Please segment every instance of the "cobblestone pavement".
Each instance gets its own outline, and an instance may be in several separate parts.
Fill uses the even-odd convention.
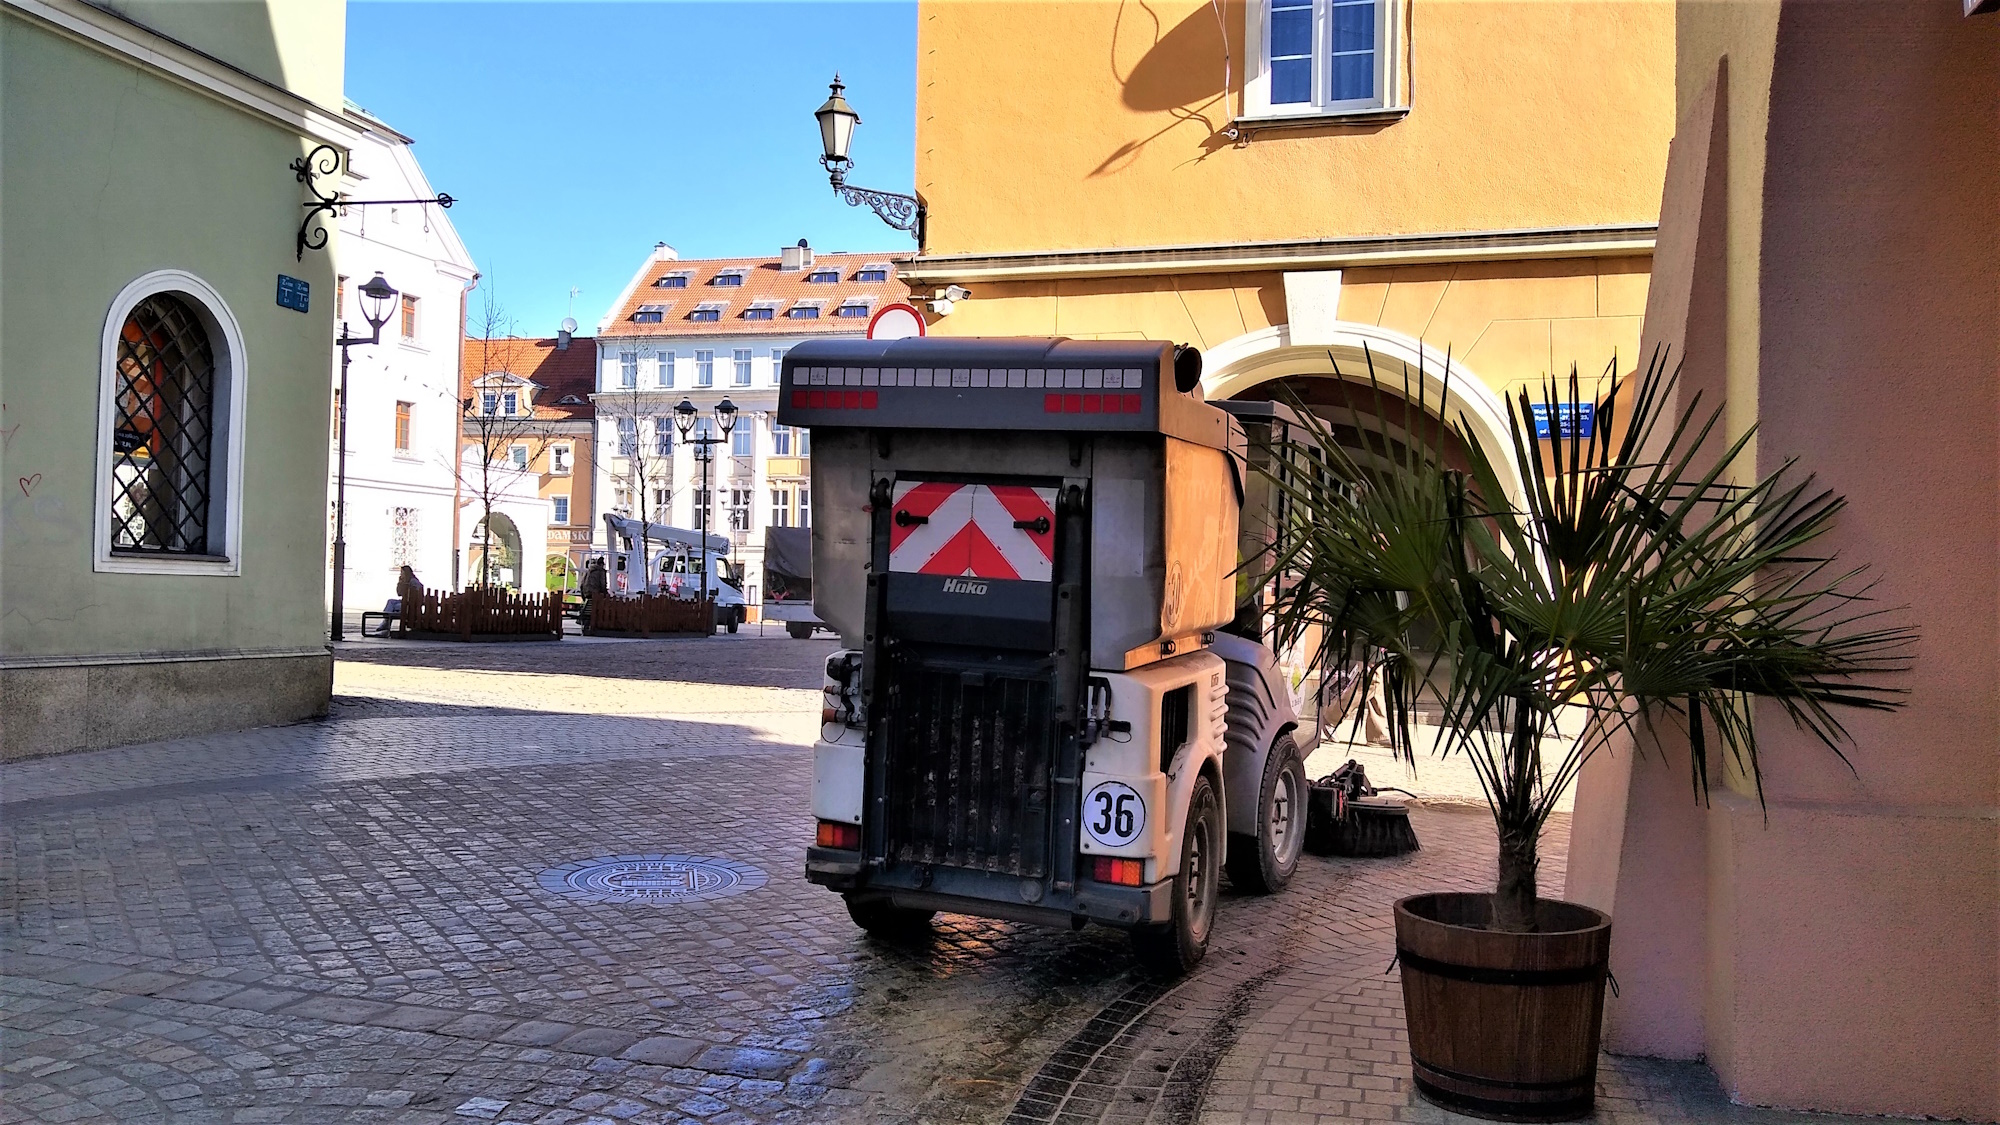
[[[1073,934],[943,915],[930,938],[887,944],[859,934],[834,896],[802,881],[819,665],[831,644],[746,635],[699,640],[464,646],[362,641],[342,646],[333,714],[323,721],[0,766],[0,1122],[529,1122],[574,1125],[681,1122],[1451,1120],[1408,1096],[1385,905],[1410,889],[1479,884],[1492,861],[1485,822],[1461,811],[1417,812],[1425,849],[1411,858],[1363,863],[1311,860],[1285,896],[1227,898],[1203,970],[1171,988],[1137,975],[1122,934],[1095,928]],[[768,881],[732,896],[674,904],[609,903],[554,894],[541,876],[593,858],[638,853],[708,856],[759,869]],[[1729,1108],[1702,1069],[1606,1060],[1604,1122],[1802,1121]],[[1561,826],[1544,869],[1560,882]]]

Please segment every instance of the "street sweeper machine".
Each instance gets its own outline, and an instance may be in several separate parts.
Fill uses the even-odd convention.
[[[843,894],[854,921],[875,933],[913,929],[944,911],[1079,928],[1091,921],[1129,930],[1141,958],[1161,973],[1186,972],[1206,951],[1224,866],[1236,888],[1275,893],[1293,876],[1305,834],[1307,779],[1298,745],[1313,743],[1316,716],[1300,719],[1301,685],[1238,612],[1248,583],[1238,574],[1240,520],[1270,526],[1249,473],[1243,424],[1200,396],[1198,352],[1159,342],[924,338],[810,341],[783,360],[779,422],[814,430],[813,606],[844,646],[828,660],[812,800],[818,838],[807,854],[807,878]]]

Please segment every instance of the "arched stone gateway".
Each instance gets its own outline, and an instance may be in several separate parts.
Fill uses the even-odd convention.
[[[468,557],[471,563],[470,572],[474,583],[510,587],[521,587],[522,543],[519,531],[513,520],[504,513],[496,511],[473,528]]]
[[[1343,323],[1321,335],[1327,343],[1294,344],[1288,325],[1280,324],[1227,340],[1205,354],[1203,389],[1209,400],[1280,397],[1279,386],[1289,384],[1302,399],[1337,427],[1349,411],[1383,415],[1389,434],[1417,430],[1426,441],[1439,432],[1434,420],[1441,416],[1455,425],[1461,421],[1488,456],[1515,503],[1524,496],[1523,483],[1515,469],[1505,402],[1482,379],[1440,351],[1408,336],[1372,325]],[[1454,431],[1446,427],[1441,451],[1449,464],[1465,465],[1465,454]],[[1380,410],[1368,381],[1370,357],[1383,396]],[[1420,389],[1428,421],[1416,416],[1415,393]]]

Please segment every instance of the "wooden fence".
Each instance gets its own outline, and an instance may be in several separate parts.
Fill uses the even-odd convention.
[[[656,634],[687,633],[706,634],[712,631],[713,610],[711,602],[684,599],[664,594],[630,596],[595,595],[591,598],[586,609],[586,635],[649,636]]]
[[[518,638],[560,639],[563,629],[561,593],[531,594],[510,594],[501,589],[473,587],[459,593],[430,592],[403,601],[399,623],[402,635],[419,635],[434,639]]]

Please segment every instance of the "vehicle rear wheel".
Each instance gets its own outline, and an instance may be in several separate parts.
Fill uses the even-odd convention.
[[[1206,951],[1219,889],[1222,816],[1209,778],[1200,777],[1193,783],[1182,840],[1180,868],[1172,883],[1172,915],[1168,922],[1137,927],[1131,931],[1134,950],[1143,967],[1158,976],[1169,979],[1185,974],[1201,961]]]
[[[846,896],[846,905],[851,918],[857,925],[872,935],[888,938],[906,938],[927,932],[935,911],[898,907],[885,900],[858,900],[852,896]]]
[[[728,633],[733,634],[737,633],[746,616],[744,610],[738,608],[730,614],[726,628]]]
[[[814,630],[810,623],[800,622],[787,622],[786,630],[791,639],[806,640],[812,637]]]
[[[1267,894],[1282,890],[1296,870],[1303,847],[1308,787],[1302,757],[1291,734],[1285,732],[1272,742],[1261,781],[1255,834],[1231,834],[1227,868],[1233,886],[1240,891]]]

